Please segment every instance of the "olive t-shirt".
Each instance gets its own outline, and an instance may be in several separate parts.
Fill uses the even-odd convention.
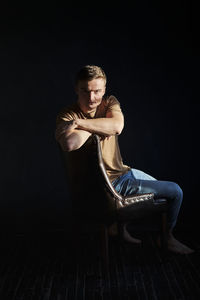
[[[123,164],[118,142],[118,136],[113,134],[109,139],[105,139],[101,141],[102,156],[108,176],[111,182],[117,178],[131,169],[129,166]],[[77,118],[84,119],[91,119],[91,116],[82,112],[77,102],[61,110],[56,119],[56,125],[58,130],[62,132],[62,127],[63,121],[69,121]],[[105,118],[108,111],[117,111],[121,112],[120,104],[118,100],[113,96],[105,97],[97,108],[94,118]],[[56,136],[60,136],[58,131]],[[58,143],[60,141],[57,139]]]

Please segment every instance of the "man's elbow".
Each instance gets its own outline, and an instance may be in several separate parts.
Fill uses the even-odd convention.
[[[66,141],[64,146],[65,150],[64,151],[70,152],[78,149],[79,147],[75,141],[71,139],[70,139]]]
[[[74,145],[66,144],[63,148],[64,151],[66,152],[70,152],[74,150],[75,150],[73,146]]]
[[[115,134],[118,135],[120,135],[122,131],[123,130],[117,130]]]
[[[115,134],[118,135],[120,135],[122,131],[122,129],[120,130],[116,130]]]
[[[76,145],[74,140],[69,138],[70,139],[63,139],[59,141],[61,148],[64,152],[70,152],[75,150],[78,149],[78,146]]]
[[[124,127],[124,123],[116,123],[115,129],[115,133],[116,135],[120,135]]]

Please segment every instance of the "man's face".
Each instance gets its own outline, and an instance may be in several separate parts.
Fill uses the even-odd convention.
[[[100,104],[102,100],[102,98],[105,93],[105,80],[101,78],[97,78],[99,79],[94,79],[90,81],[79,81],[76,88],[76,92],[78,95],[78,102],[80,106],[80,107],[84,113],[88,113],[94,111],[96,111],[96,109]]]

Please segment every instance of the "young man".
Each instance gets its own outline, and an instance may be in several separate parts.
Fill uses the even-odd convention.
[[[118,135],[122,132],[124,125],[124,117],[117,99],[113,96],[105,97],[106,85],[106,76],[102,68],[92,65],[86,65],[77,74],[75,82],[75,88],[78,98],[77,102],[65,108],[58,114],[56,122],[56,139],[59,143],[63,151],[73,151],[81,147],[93,133],[99,134],[102,138],[101,144],[104,163],[110,180],[117,191],[124,195],[128,195],[136,193],[146,193],[153,192],[157,198],[166,198],[169,204],[168,219],[168,226],[169,230],[168,237],[168,249],[174,252],[184,254],[188,254],[194,251],[175,239],[172,232],[177,220],[178,215],[181,205],[183,196],[181,188],[175,182],[163,181],[159,181],[147,174],[139,170],[130,167],[123,164],[118,143]],[[140,240],[134,238],[128,233],[125,223],[123,232],[125,240],[135,243],[140,243]],[[110,233],[113,229],[113,226],[110,226]]]

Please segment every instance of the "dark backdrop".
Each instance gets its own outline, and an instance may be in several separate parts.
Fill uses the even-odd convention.
[[[198,172],[199,150],[198,146],[199,132],[199,98],[197,89],[199,72],[198,39],[198,23],[192,2],[173,1],[165,3],[152,1],[138,1],[134,3],[123,2],[112,4],[101,2],[95,2],[61,6],[49,3],[46,7],[34,6],[22,6],[18,3],[14,6],[1,8],[1,38],[0,42],[1,64],[1,108],[0,112],[1,122],[0,130],[1,136],[1,193],[0,208],[1,228],[22,231],[36,228],[45,229],[62,227],[70,211],[70,201],[63,170],[54,137],[56,115],[62,107],[74,101],[76,97],[73,88],[73,78],[79,68],[86,64],[94,64],[102,66],[108,77],[107,92],[116,96],[120,101],[125,117],[125,127],[120,139],[121,152],[125,163],[149,173],[159,179],[176,181],[184,190],[184,202],[180,213],[179,224],[196,227],[199,223],[198,215],[199,205],[198,187],[199,183]]]

